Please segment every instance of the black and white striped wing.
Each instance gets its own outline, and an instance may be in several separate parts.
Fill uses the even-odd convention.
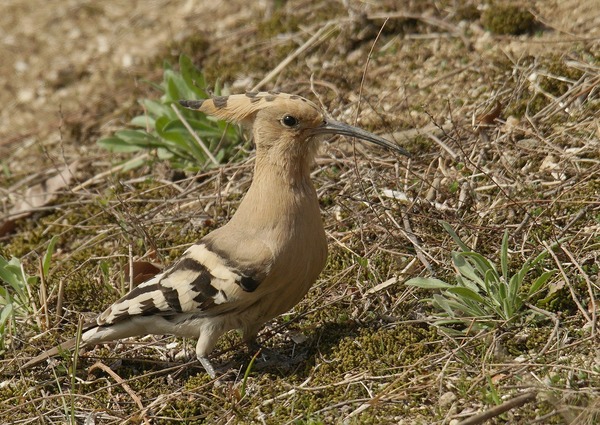
[[[203,243],[189,247],[181,259],[162,273],[139,285],[109,307],[97,318],[98,325],[103,326],[115,324],[133,316],[166,315],[175,315],[179,313],[194,313],[210,315],[214,309],[226,309],[229,304],[233,309],[236,303],[248,298],[266,276],[267,270],[249,275],[247,270],[241,271],[234,260],[223,257],[223,253],[215,254]]]

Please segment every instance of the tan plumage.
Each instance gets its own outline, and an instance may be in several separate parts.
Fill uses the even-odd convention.
[[[185,252],[182,258],[164,271],[135,288],[100,314],[82,335],[82,345],[86,346],[128,337],[149,334],[170,334],[198,339],[196,354],[208,373],[214,377],[216,373],[207,358],[220,336],[231,329],[242,329],[246,342],[252,342],[265,322],[289,310],[303,298],[324,267],[327,254],[327,245],[316,192],[310,178],[310,168],[317,146],[318,136],[329,133],[350,135],[407,154],[404,150],[373,134],[326,118],[315,104],[299,96],[273,92],[261,92],[195,101],[181,101],[182,105],[225,120],[252,124],[256,151],[256,162],[253,182],[235,214],[227,224],[207,235]],[[24,367],[31,366],[74,345],[72,340],[29,361]]]

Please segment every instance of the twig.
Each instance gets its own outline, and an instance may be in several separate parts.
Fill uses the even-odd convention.
[[[520,395],[509,400],[501,404],[479,414],[473,416],[459,423],[458,425],[476,425],[481,424],[490,419],[498,416],[512,409],[519,407],[536,399],[537,395],[537,391],[532,391]]]
[[[435,124],[429,124],[425,126],[420,128],[414,128],[387,133],[381,134],[381,137],[390,138],[397,141],[398,140],[409,142],[419,136],[424,135],[429,135],[442,136],[452,130],[453,126],[452,124],[446,124],[439,126]]]
[[[545,354],[549,348],[552,343],[555,335],[558,340],[558,332],[560,324],[560,319],[559,321],[558,315],[543,309],[537,307],[529,303],[526,303],[526,306],[533,311],[541,314],[547,317],[554,322],[554,326],[552,334],[548,339],[548,340],[542,349],[535,355],[535,359],[539,358]]]
[[[416,255],[419,260],[430,273],[434,272],[430,262],[429,262],[425,256],[425,252],[422,247],[417,237],[414,233],[411,226],[410,221],[405,213],[402,218],[404,226],[404,232],[405,236],[411,243],[415,249]],[[386,214],[391,221],[395,224],[398,229],[402,229],[399,224],[389,212],[390,211],[386,211]]]
[[[170,105],[178,117],[192,136],[214,165],[218,166],[219,164],[218,160],[213,155],[205,144],[191,127],[185,118],[181,114],[177,107],[176,107],[174,103]]]
[[[373,14],[366,17],[370,20],[383,19],[411,19],[418,20],[428,25],[440,28],[447,31],[453,35],[461,39],[466,48],[470,48],[471,44],[466,36],[462,33],[458,27],[450,23],[448,23],[434,17],[422,14],[418,14],[407,12],[397,12],[395,13],[385,13]]]
[[[544,246],[548,252],[552,257],[560,272],[565,282],[568,287],[573,300],[584,317],[588,322],[592,322],[592,318],[587,314],[586,310],[578,298],[576,293],[563,267],[561,262],[556,255],[550,246],[546,242],[542,242]]]
[[[128,245],[128,263],[129,270],[128,268],[129,274],[129,287],[128,291],[130,291],[134,289],[134,281],[133,260],[133,249],[131,241]]]
[[[56,308],[56,322],[58,325],[62,319],[63,308],[64,292],[64,279],[60,279],[59,282],[57,297]]]
[[[334,26],[335,22],[329,21],[302,45],[295,50],[292,54],[287,57],[258,83],[252,88],[252,92],[258,90],[271,80],[296,58],[308,49],[319,40],[320,37],[326,38],[330,33],[325,34],[326,31],[330,31],[332,26]]]
[[[149,157],[149,153],[144,153],[126,162],[113,167],[110,169],[104,172],[96,174],[91,178],[80,184],[76,186],[71,189],[72,192],[77,192],[104,179],[105,177],[113,174],[124,169],[138,161],[145,160]]]
[[[579,263],[567,247],[561,244],[561,248],[563,251],[570,259],[573,264],[577,269],[586,282],[589,296],[590,296],[591,315],[591,336],[595,336],[595,327],[597,318],[596,314],[597,310],[597,306],[594,291],[593,284],[590,279],[588,275],[583,269]]]
[[[358,101],[356,109],[356,114],[354,119],[355,125],[358,120],[359,115],[360,111],[360,105],[362,98],[362,94],[367,72],[375,46],[377,43],[389,18],[386,18],[380,28],[376,37],[371,46],[368,54],[365,63],[359,87],[358,97]]]
[[[455,160],[460,156],[454,152],[450,147],[435,135],[428,132],[427,137],[428,137],[436,143],[450,155],[453,160]]]
[[[99,361],[92,365],[89,369],[90,372],[95,369],[100,369],[110,375],[117,383],[121,385],[123,389],[127,392],[142,412],[144,411],[144,407],[140,399],[137,395],[125,381],[111,369],[106,365]],[[146,424],[150,425],[148,418],[144,415],[143,419]]]

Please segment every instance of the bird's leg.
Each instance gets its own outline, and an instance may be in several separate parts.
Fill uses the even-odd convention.
[[[254,338],[250,340],[246,340],[245,343],[248,349],[249,353],[249,354],[253,355],[255,354],[264,348],[256,339],[257,338]]]
[[[259,351],[264,349],[261,344],[258,343],[257,338],[258,332],[262,324],[258,325],[248,326],[243,330],[243,339],[251,355],[255,355]]]
[[[216,377],[216,373],[214,368],[207,357],[205,357],[197,356],[197,357],[199,361],[202,365],[211,379],[215,379]]]
[[[219,336],[218,334],[204,333],[200,335],[200,336],[197,342],[196,349],[196,356],[197,358],[204,368],[209,376],[213,379],[217,376],[214,368],[208,358],[208,354],[211,352],[214,347]]]

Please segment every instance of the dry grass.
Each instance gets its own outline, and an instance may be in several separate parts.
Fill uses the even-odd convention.
[[[46,180],[48,174],[78,160],[72,182],[60,188],[55,198],[18,221],[13,233],[1,235],[0,255],[21,257],[31,275],[37,272],[38,258],[53,235],[59,238],[42,300],[37,287],[31,289],[40,311],[38,319],[20,322],[1,361],[0,416],[16,423],[325,423],[398,423],[457,424],[492,423],[593,424],[599,417],[600,360],[597,319],[600,288],[600,153],[600,24],[585,1],[574,6],[567,20],[562,5],[510,3],[535,16],[535,27],[521,35],[495,35],[483,30],[475,1],[351,3],[350,10],[340,2],[267,2],[238,11],[234,5],[212,10],[210,22],[198,10],[166,2],[135,10],[138,20],[156,19],[152,56],[140,56],[132,75],[159,80],[156,64],[183,51],[195,57],[209,77],[221,76],[233,92],[257,86],[293,92],[321,101],[334,118],[359,125],[393,139],[413,153],[411,161],[340,140],[326,144],[314,170],[331,252],[328,266],[304,302],[266,327],[260,340],[277,354],[274,359],[258,359],[245,383],[243,377],[250,360],[235,333],[221,339],[214,360],[239,372],[232,381],[212,382],[189,357],[192,342],[151,336],[91,350],[78,358],[74,374],[70,355],[28,372],[18,369],[29,357],[77,332],[80,313],[99,312],[130,286],[125,274],[132,260],[168,264],[189,245],[230,218],[251,181],[253,157],[194,175],[181,176],[146,153],[146,166],[130,171],[100,150],[93,143],[140,111],[133,101],[142,94],[153,96],[106,56],[96,57],[117,89],[109,92],[92,77],[76,79],[45,94],[61,115],[44,114],[35,125],[30,103],[20,103],[19,138],[9,137],[4,126],[0,146],[6,176],[0,189],[6,217],[26,188]],[[421,300],[432,294],[402,285],[410,276],[453,277],[449,253],[455,246],[438,221],[447,220],[476,251],[496,259],[504,229],[510,229],[511,269],[558,241],[543,267],[559,271],[519,323],[499,323],[494,331],[454,336],[431,326],[435,311]],[[111,17],[110,6],[100,7],[73,18],[86,22],[90,14]],[[143,43],[137,38],[113,50],[120,55],[129,43]],[[139,24],[138,37],[151,37],[143,24]],[[170,34],[169,23],[185,30]]]

